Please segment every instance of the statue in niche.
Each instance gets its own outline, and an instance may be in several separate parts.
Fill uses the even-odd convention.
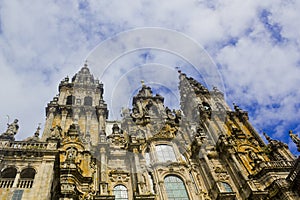
[[[137,133],[137,139],[141,139],[145,138],[145,132],[139,128],[138,129],[136,133]]]
[[[140,113],[139,112],[137,108],[138,107],[133,107],[132,109],[132,113],[131,114],[132,118],[137,119],[142,117],[142,114]]]
[[[96,191],[91,187],[90,186],[89,191],[85,192],[84,194],[80,196],[80,200],[91,200],[95,198],[92,198],[96,195]]]
[[[57,139],[61,139],[62,137],[62,133],[61,135],[62,130],[60,126],[56,125],[55,127],[50,129],[51,133],[51,138]]]
[[[1,138],[14,140],[14,134],[15,136],[19,128],[18,121],[18,119],[15,119],[13,123],[9,124],[8,122],[7,124],[8,128],[7,128],[6,132],[3,133],[0,137]]]
[[[68,149],[67,150],[67,160],[74,161],[75,161],[76,156],[77,152],[78,151],[74,148],[72,147]]]
[[[171,112],[171,108],[170,110],[167,106],[165,109],[166,114],[169,119],[173,120],[177,117],[175,115],[174,117],[172,110]]]
[[[252,149],[248,149],[248,155],[250,159],[251,160],[252,160],[251,164],[253,168],[253,171],[258,165],[258,164],[262,162],[262,160],[259,156],[258,158],[257,152],[256,154]]]

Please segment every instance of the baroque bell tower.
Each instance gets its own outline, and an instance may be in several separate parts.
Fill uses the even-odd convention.
[[[105,129],[105,124],[108,114],[107,106],[103,99],[103,84],[92,76],[86,62],[79,72],[75,74],[71,80],[67,77],[61,81],[58,88],[59,92],[58,96],[54,97],[52,101],[46,106],[46,115],[47,117],[42,140],[46,140],[56,128],[60,128],[62,133],[67,132],[71,124],[74,124],[79,126],[81,133],[81,137],[91,141],[92,146],[96,146],[99,141],[99,133]]]

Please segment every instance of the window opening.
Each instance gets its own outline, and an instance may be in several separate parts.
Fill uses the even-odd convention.
[[[75,96],[69,95],[71,96],[67,96],[66,106],[67,105],[73,105],[75,102]]]
[[[224,182],[222,182],[222,185],[225,192],[233,192],[232,188],[231,187],[228,183]]]
[[[114,187],[113,192],[115,196],[115,200],[128,200],[128,192],[126,187],[122,185],[118,185]]]
[[[33,168],[27,168],[23,170],[22,171],[20,175],[20,179],[17,186],[19,188],[32,188],[33,183],[36,172],[35,171]]]
[[[187,193],[186,188],[182,180],[176,176],[167,176],[164,180],[166,191],[168,198],[168,200],[189,200],[188,194]]]
[[[88,106],[92,106],[92,97],[88,96],[84,98],[84,105]]]
[[[23,191],[24,190],[15,190],[13,193],[12,199],[10,200],[21,200],[22,199]]]
[[[11,167],[9,168],[7,168],[2,171],[0,175],[0,188],[11,188],[13,185],[17,172],[17,170],[15,168]]]

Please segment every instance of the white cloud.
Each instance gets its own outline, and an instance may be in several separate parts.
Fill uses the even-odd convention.
[[[289,128],[299,131],[295,125],[299,120],[299,105],[300,93],[298,88],[300,80],[299,75],[299,46],[300,30],[299,13],[300,3],[296,1],[283,1],[279,0],[271,1],[247,0],[242,2],[238,0],[191,1],[175,0],[171,3],[167,1],[95,1],[13,1],[5,0],[0,3],[0,60],[1,76],[0,83],[2,103],[0,107],[0,129],[4,131],[6,122],[6,114],[20,119],[20,137],[25,137],[33,133],[38,122],[43,122],[44,107],[57,92],[57,86],[60,80],[67,75],[72,76],[79,68],[87,54],[99,43],[105,39],[127,29],[148,26],[153,26],[174,29],[189,35],[206,48],[212,57],[218,64],[228,92],[234,96],[228,95],[228,103],[235,101],[243,107],[250,108],[253,122],[259,128],[275,126],[274,137],[280,137],[287,134]],[[264,10],[269,12],[267,18],[269,25],[261,21],[261,14]],[[275,41],[274,34],[283,38],[283,41]],[[284,142],[290,141],[284,136]]]

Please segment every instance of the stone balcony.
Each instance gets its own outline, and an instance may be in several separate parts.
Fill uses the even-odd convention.
[[[258,172],[254,175],[252,176],[259,177],[260,177],[264,175],[269,172],[287,172],[287,173],[292,169],[295,164],[295,161],[291,161],[279,160],[281,161],[276,161],[262,162],[260,163],[256,166],[258,170],[257,170]]]
[[[45,142],[34,142],[18,141],[0,140],[0,155],[5,156],[3,157],[20,156],[30,156],[39,157],[45,155],[53,155],[53,153],[57,153],[57,143]]]
[[[57,143],[39,142],[34,142],[16,141],[0,141],[0,149],[10,149],[14,150],[27,149],[25,150],[32,149],[40,149],[40,150],[44,149],[51,150],[55,150],[57,145],[55,144]]]

